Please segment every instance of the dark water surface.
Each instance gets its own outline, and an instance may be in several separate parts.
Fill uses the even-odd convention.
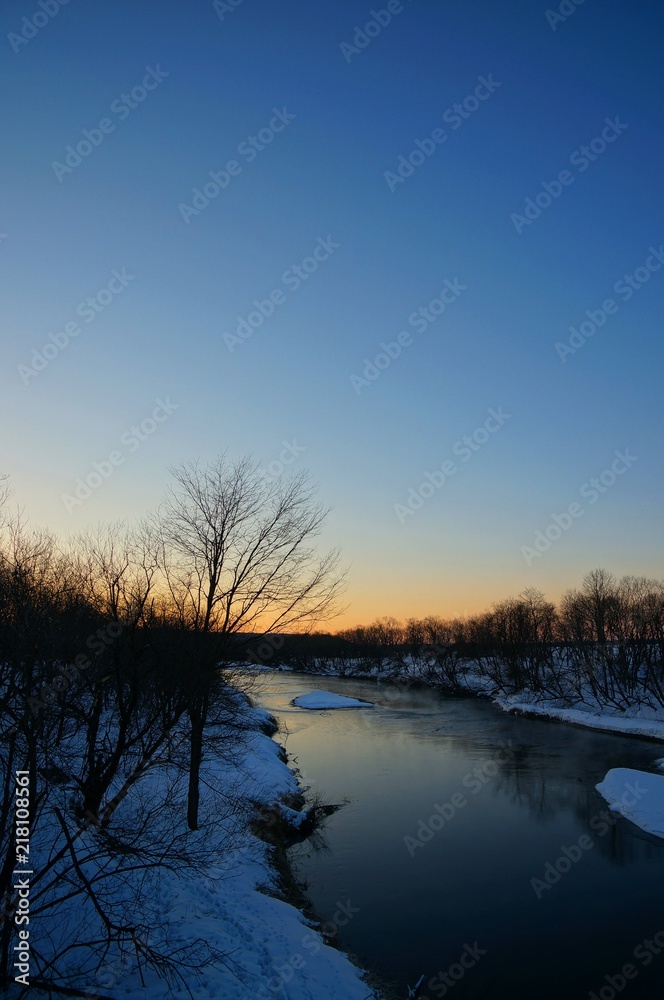
[[[425,973],[424,997],[483,998],[490,1000],[550,1000],[584,998],[654,1000],[664,995],[664,949],[642,943],[664,929],[664,843],[622,819],[606,822],[606,804],[594,787],[612,766],[657,771],[652,761],[664,755],[662,744],[506,715],[486,701],[446,698],[426,690],[402,691],[365,681],[284,674],[263,676],[253,694],[281,721],[280,736],[307,785],[330,802],[347,803],[325,821],[321,835],[292,849],[290,857],[321,917],[331,922],[337,914],[341,944],[406,998],[405,986]],[[315,688],[375,701],[374,709],[320,712],[294,708],[291,699]],[[564,870],[556,883],[545,889],[546,863]],[[625,978],[621,970],[625,963],[632,967]]]

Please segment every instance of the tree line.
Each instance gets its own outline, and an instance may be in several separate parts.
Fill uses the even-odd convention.
[[[282,662],[301,670],[332,670],[342,674],[370,674],[424,680],[451,691],[468,690],[472,674],[488,679],[496,690],[507,694],[527,690],[570,703],[580,701],[626,709],[640,703],[654,708],[664,706],[664,582],[630,575],[619,579],[601,568],[585,575],[580,588],[569,589],[555,605],[539,591],[528,587],[520,595],[497,602],[491,609],[475,615],[447,619],[436,615],[400,621],[392,617],[379,618],[370,624],[312,636],[290,636],[264,662]],[[254,648],[249,659],[260,660],[260,646]]]

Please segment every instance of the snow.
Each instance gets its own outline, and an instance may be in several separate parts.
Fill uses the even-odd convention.
[[[616,768],[609,771],[602,782],[595,787],[606,800],[613,811],[617,812],[646,832],[664,839],[664,775],[659,775],[628,768]]]
[[[373,707],[373,703],[345,696],[322,690],[314,690],[309,693],[295,698],[292,703],[299,707],[312,710],[316,710],[339,709]]]
[[[288,823],[293,829],[298,830],[311,819],[310,815],[308,810],[298,811],[291,808],[281,803],[279,809],[279,813],[282,819]]]
[[[227,671],[237,670],[244,674],[259,673],[264,672],[269,673],[282,672],[295,673],[294,667],[280,663],[266,663],[243,661],[239,660],[237,661],[223,661],[223,668]]]
[[[144,893],[137,895],[135,881],[121,870],[104,883],[113,898],[132,907],[149,945],[171,955],[180,953],[189,964],[183,981],[164,981],[152,967],[139,969],[134,955],[112,947],[100,965],[85,953],[73,951],[66,975],[80,992],[111,997],[115,1000],[264,1000],[363,1000],[379,996],[364,979],[364,973],[343,953],[327,945],[316,925],[282,897],[272,847],[258,836],[252,823],[277,818],[297,831],[309,816],[291,807],[303,801],[297,779],[288,766],[284,749],[262,730],[272,719],[264,710],[251,707],[246,699],[239,697],[230,731],[222,724],[210,727],[201,773],[201,829],[186,831],[186,772],[165,757],[161,764],[146,771],[117,809],[117,823],[132,830],[144,804],[155,799],[165,802],[166,814],[159,822],[168,830],[170,822],[201,864],[196,870],[176,857],[172,866],[155,864],[145,873]],[[85,895],[67,899],[66,884],[51,907],[39,915],[39,943],[44,955],[77,938],[77,928],[86,927],[86,939],[93,939],[99,919]],[[104,860],[91,855],[85,862],[87,876],[93,877]],[[41,827],[44,856],[48,850],[49,824],[47,815]],[[147,829],[144,836],[157,843],[161,829]],[[187,752],[185,731],[181,733],[181,753]],[[93,829],[80,838],[94,844]]]
[[[599,704],[587,684],[564,698],[555,698],[527,688],[514,693],[503,692],[474,659],[459,662],[457,674],[461,691],[488,698],[505,712],[524,713],[602,731],[664,741],[664,707],[653,707],[636,695],[632,704],[623,706]],[[308,675],[323,677],[333,676],[363,678],[397,684],[416,682],[437,687],[437,674],[431,672],[431,665],[424,658],[407,655],[396,661],[384,660],[380,666],[374,665],[369,668],[360,660],[345,661],[342,665],[331,659],[321,664]],[[293,704],[303,708],[319,710],[346,707],[365,707],[374,704],[317,690],[293,700]],[[292,671],[291,666],[280,664],[278,669]]]
[[[645,717],[643,712],[629,716],[625,712],[613,714],[606,710],[594,713],[589,706],[573,708],[559,707],[552,701],[529,700],[521,694],[517,696],[501,695],[495,696],[493,701],[506,712],[524,712],[590,728],[630,735],[641,736],[664,741],[664,720]]]

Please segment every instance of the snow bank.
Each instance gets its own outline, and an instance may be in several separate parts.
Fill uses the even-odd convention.
[[[646,832],[658,837],[664,838],[664,776],[627,768],[616,768],[609,771],[602,782],[595,787],[609,804],[612,810],[619,813]]]
[[[612,714],[608,712],[594,713],[588,708],[569,708],[557,707],[553,702],[530,700],[521,696],[494,696],[494,702],[506,712],[522,712],[558,720],[600,730],[664,740],[664,721],[646,718],[642,714],[629,716],[625,713]]]
[[[373,707],[373,703],[340,695],[334,693],[321,690],[314,690],[307,694],[293,699],[292,704],[302,708],[313,710],[328,709],[341,709],[350,708]]]
[[[257,835],[265,816],[276,815],[297,831],[309,817],[288,805],[298,800],[301,791],[282,748],[264,732],[272,717],[239,697],[231,726],[210,726],[201,772],[201,829],[189,832],[185,825],[187,776],[164,759],[163,766],[146,770],[116,812],[129,828],[142,799],[167,799],[181,844],[199,859],[197,871],[182,863],[177,852],[169,865],[155,865],[148,870],[150,909],[149,917],[131,879],[121,875],[107,886],[115,899],[124,896],[136,907],[136,923],[150,923],[144,934],[149,944],[185,962],[185,979],[165,981],[152,967],[139,969],[135,956],[111,947],[102,962],[80,966],[76,951],[72,952],[71,977],[81,994],[110,996],[117,1000],[314,1000],[378,998],[365,979],[365,974],[343,953],[327,945],[317,926],[282,897],[273,848]],[[59,936],[75,940],[75,926],[86,926],[90,937],[95,916],[83,899],[66,900],[60,913],[39,916],[40,947]],[[145,829],[145,838],[158,840],[159,830]],[[210,961],[197,958],[207,948],[215,957]],[[96,861],[90,861],[88,875],[94,878]],[[187,746],[186,730],[182,733],[184,750]]]

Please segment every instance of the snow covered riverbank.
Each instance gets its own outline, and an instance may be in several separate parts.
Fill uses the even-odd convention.
[[[186,766],[186,740],[175,735],[168,752],[140,778],[117,810],[117,832],[133,830],[147,803],[166,803],[151,826],[142,828],[146,851],[163,842],[172,845],[162,861],[133,876],[131,866],[114,868],[113,855],[99,854],[97,831],[87,828],[78,840],[87,878],[93,881],[103,874],[104,898],[134,912],[140,948],[112,948],[101,957],[83,944],[73,951],[66,976],[68,987],[100,998],[158,1000],[262,1000],[327,1000],[331,998],[362,1000],[379,996],[345,954],[328,945],[317,924],[305,917],[291,900],[299,902],[297,890],[283,888],[285,860],[278,843],[285,828],[297,830],[308,813],[300,811],[303,799],[295,776],[286,763],[286,754],[270,735],[275,723],[264,710],[254,707],[239,693],[229,722],[210,727],[201,774],[200,828],[193,832],[186,829]],[[49,904],[48,911],[31,919],[31,935],[45,956],[76,940],[77,928],[85,927],[85,939],[93,939],[99,915],[84,894],[71,900],[63,890],[63,898]],[[140,959],[142,947],[154,949],[175,962],[171,971]],[[43,854],[54,831],[44,819],[40,844]],[[333,920],[324,925],[325,935],[334,934]]]
[[[594,708],[581,702],[577,707],[562,707],[550,699],[542,699],[522,693],[518,695],[492,695],[494,703],[507,712],[514,712],[534,715],[557,720],[567,723],[605,731],[660,740],[664,740],[664,712],[642,707],[624,711]]]
[[[318,930],[290,903],[277,897],[282,894],[271,848],[250,828],[253,811],[270,811],[284,799],[291,801],[301,793],[294,775],[285,762],[285,755],[272,737],[256,731],[246,739],[241,758],[231,765],[217,758],[208,761],[205,782],[225,796],[238,794],[245,804],[243,822],[235,826],[236,845],[230,852],[216,856],[215,836],[223,840],[223,823],[216,831],[208,830],[211,867],[222,880],[216,891],[201,891],[195,886],[174,884],[188,927],[180,919],[180,931],[206,938],[228,957],[228,964],[204,970],[199,987],[194,988],[194,996],[199,1000],[244,1000],[273,997],[295,1000],[325,1000],[336,997],[359,1000],[375,996],[359,971],[344,954],[326,944]],[[286,807],[277,811],[297,828],[303,814]],[[260,709],[249,709],[259,726],[266,714]]]

